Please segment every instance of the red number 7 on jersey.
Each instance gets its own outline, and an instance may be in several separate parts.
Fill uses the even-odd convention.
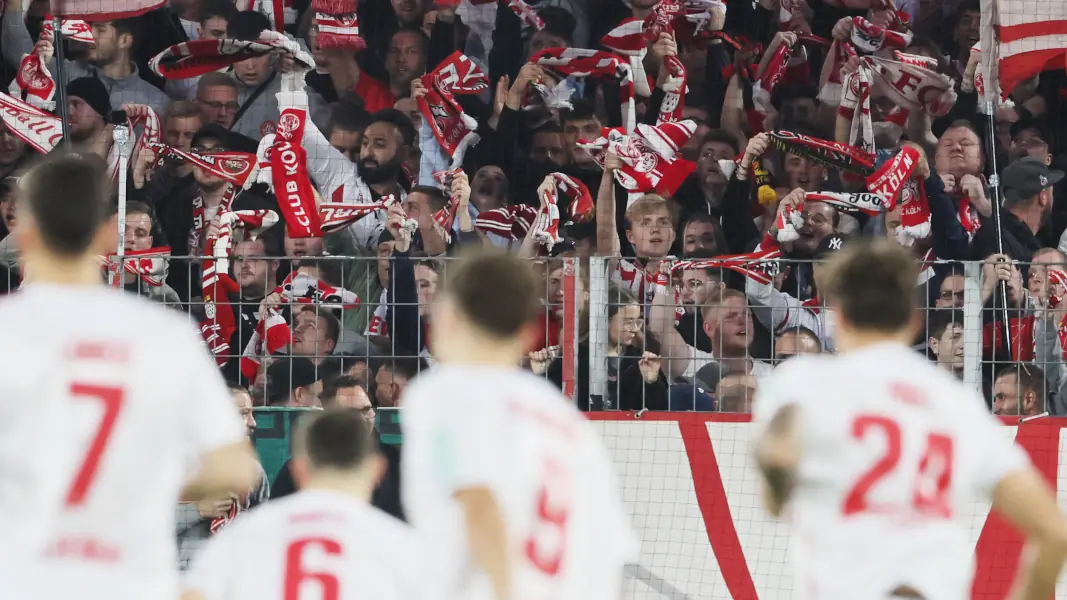
[[[83,460],[68,491],[66,501],[66,506],[77,506],[83,504],[94,480],[102,457],[105,451],[116,421],[124,400],[124,392],[121,388],[75,383],[70,388],[71,395],[75,397],[96,399],[103,404],[104,411],[100,423]]]

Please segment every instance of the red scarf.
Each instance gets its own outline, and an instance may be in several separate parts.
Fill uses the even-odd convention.
[[[314,191],[307,169],[307,161],[306,152],[302,145],[307,113],[305,109],[287,108],[281,112],[275,134],[273,145],[270,153],[271,173],[275,193],[279,200],[278,204],[285,218],[286,228],[290,238],[315,238],[322,237],[323,233],[315,202]]]
[[[545,247],[550,253],[555,244],[563,241],[559,233],[560,215],[558,204],[561,196],[568,199],[570,219],[567,224],[578,222],[588,222],[595,213],[595,204],[587,187],[580,181],[561,173],[551,173],[538,190],[542,200],[542,206],[537,218],[538,227],[535,233],[535,240]]]
[[[764,285],[770,284],[778,273],[778,260],[781,256],[777,246],[766,250],[758,249],[752,253],[733,255],[727,255],[706,259],[701,259],[674,261],[670,266],[672,273],[686,270],[705,269],[727,269],[740,273],[746,277]]]
[[[786,131],[778,131],[770,133],[771,141],[779,151],[795,154],[809,159],[825,166],[865,177],[871,174],[874,170],[874,155],[846,144],[814,138]]]
[[[431,72],[420,78],[427,92],[416,101],[419,109],[445,153],[452,158],[452,167],[457,167],[462,164],[464,152],[481,138],[475,133],[478,126],[477,121],[464,113],[454,96],[477,94],[488,89],[488,77],[467,57],[458,50],[442,62]]]
[[[492,233],[513,241],[519,241],[523,240],[539,215],[538,210],[528,205],[510,205],[500,208],[481,212],[475,220],[474,225],[475,229],[487,234]]]
[[[219,226],[217,236],[207,238],[206,257],[202,264],[202,295],[207,319],[201,325],[202,333],[219,366],[225,365],[228,360],[229,342],[236,330],[236,319],[234,310],[230,303],[229,297],[239,294],[240,288],[229,274],[229,258],[233,248],[238,242],[247,239],[253,240],[276,223],[279,217],[272,211],[261,210],[232,212],[221,208],[217,217]]]
[[[358,307],[360,301],[356,294],[343,288],[336,288],[323,281],[315,279],[305,273],[295,272],[290,274],[282,284],[271,292],[279,295],[283,303],[312,305],[328,309],[342,309]],[[289,346],[292,338],[290,327],[277,311],[272,310],[267,314],[262,316],[241,357],[241,370],[246,379],[254,380],[261,363],[261,357],[275,354]]]
[[[315,19],[318,29],[317,42],[320,48],[356,51],[361,51],[366,47],[366,43],[360,35],[356,0],[312,0],[312,8],[315,12]]]
[[[324,233],[332,233],[344,229],[366,216],[381,210],[386,210],[391,206],[400,204],[392,195],[382,197],[378,202],[362,204],[354,204],[334,202],[322,202],[319,207],[319,215]]]
[[[666,196],[672,196],[681,184],[695,169],[695,164],[682,158],[679,152],[696,130],[696,124],[691,119],[675,123],[664,123],[658,126],[638,125],[634,133],[628,134],[619,128],[602,129],[602,136],[594,141],[578,140],[578,146],[586,150],[599,165],[603,166],[607,152],[612,152],[622,159],[624,166],[615,172],[615,178],[629,193],[630,203],[646,193],[656,192]]]
[[[167,276],[168,260],[171,254],[171,248],[167,246],[144,250],[125,252],[122,260],[124,272],[136,275],[146,284],[152,287],[158,287],[162,286]],[[109,272],[118,272],[118,255],[113,253],[106,256],[107,268]],[[121,277],[116,277],[117,286],[121,285]]]
[[[799,239],[798,229],[803,225],[802,212],[806,202],[823,202],[834,206],[837,210],[851,214],[861,213],[871,216],[876,216],[885,212],[885,201],[881,195],[872,193],[846,193],[824,192],[811,192],[805,194],[805,200],[794,207],[786,206],[777,216],[775,226],[777,233],[777,242],[791,242]]]
[[[666,80],[662,87],[665,93],[660,109],[657,125],[681,121],[683,117],[685,104],[685,96],[688,92],[687,79],[687,72],[681,61],[676,56],[666,56],[663,61],[667,74]]]
[[[647,52],[647,45],[649,41],[646,34],[646,21],[638,19],[627,19],[604,36],[601,40],[601,45],[618,55],[627,58],[631,71],[636,93],[642,97],[651,97],[651,88],[648,77],[644,69],[643,60]]]
[[[9,132],[18,137],[41,154],[48,154],[63,137],[61,122],[59,118],[12,96],[0,92],[0,114]]]
[[[919,152],[910,146],[904,146],[901,151],[867,179],[867,187],[873,193],[881,195],[886,201],[886,210],[893,210],[899,202],[902,206],[900,234],[905,245],[911,245],[908,242],[929,237],[931,231],[930,212],[924,182],[912,180],[920,158]]]
[[[634,105],[634,76],[628,62],[611,53],[578,48],[549,48],[539,52],[530,58],[530,62],[556,70],[564,76],[591,77],[606,79],[613,79],[619,82],[623,116],[626,131],[633,132],[636,126],[636,117]]]
[[[244,60],[273,53],[281,53],[292,57],[300,69],[312,69],[315,63],[308,53],[300,49],[298,44],[277,31],[264,30],[256,41],[247,41],[232,39],[203,39],[184,42],[172,46],[164,50],[150,60],[149,67],[156,74],[167,79],[186,79],[222,69]]]

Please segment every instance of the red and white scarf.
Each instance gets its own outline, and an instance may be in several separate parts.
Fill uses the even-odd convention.
[[[809,192],[805,194],[804,200],[794,207],[786,205],[776,218],[777,242],[791,242],[799,239],[798,229],[803,225],[803,218],[802,213],[806,202],[823,202],[834,206],[837,210],[850,214],[860,213],[871,216],[876,216],[885,212],[885,202],[881,195],[870,193]]]
[[[853,19],[853,26],[851,36],[851,42],[860,53],[872,54],[884,48],[894,48],[902,51],[910,44],[913,36],[908,32],[897,31],[877,26],[871,23],[862,17],[857,16]]]
[[[890,98],[896,105],[909,110],[919,110],[935,118],[945,116],[955,104],[957,97],[952,78],[935,71],[936,63],[925,57],[894,51],[894,61],[876,56],[867,56],[862,59],[865,68],[870,68],[873,94]]]
[[[320,48],[356,51],[362,51],[366,46],[364,39],[360,36],[357,9],[357,0],[312,0],[312,8],[315,12],[315,19],[318,30],[317,42]]]
[[[601,45],[614,53],[627,58],[629,63],[635,88],[637,95],[648,98],[652,95],[648,77],[642,64],[647,51],[646,20],[632,18],[626,20],[605,35],[601,40]]]
[[[657,125],[682,121],[685,103],[685,96],[688,92],[687,79],[687,72],[680,59],[674,56],[666,56],[664,60],[664,65],[667,75],[662,87],[665,93],[660,109]]]
[[[256,41],[247,41],[232,39],[203,39],[184,42],[172,46],[162,51],[150,60],[149,67],[156,74],[167,79],[186,79],[222,69],[249,58],[275,53],[291,56],[299,69],[309,69],[314,67],[314,61],[309,53],[305,51],[294,41],[289,39],[283,34],[276,31],[264,30]]]
[[[758,249],[751,253],[732,255],[727,255],[706,259],[679,260],[670,263],[670,269],[672,273],[688,270],[717,270],[728,269],[739,273],[752,280],[765,285],[771,283],[778,274],[779,266],[780,251],[776,246],[766,249]]]
[[[336,288],[305,273],[298,271],[290,274],[282,284],[273,290],[273,293],[279,295],[282,303],[312,305],[328,309],[346,309],[358,307],[360,301],[356,294],[343,288]],[[292,338],[291,331],[284,318],[273,309],[261,318],[242,354],[241,363],[242,374],[251,381],[255,378],[261,363],[261,357],[275,354],[289,346]]]
[[[671,196],[695,168],[693,163],[682,158],[679,152],[696,130],[696,124],[688,120],[654,126],[639,124],[634,133],[628,134],[618,128],[602,128],[602,137],[592,141],[578,139],[577,145],[587,151],[602,168],[607,152],[612,152],[622,159],[624,166],[615,172],[615,178],[629,193],[630,203],[646,193],[656,192],[666,196]]]
[[[147,115],[128,120],[130,133],[135,137],[129,164],[133,165],[138,163],[146,153],[156,155],[152,145],[159,143],[161,139],[161,124],[159,116],[153,109],[147,107]],[[119,148],[117,144],[112,144],[108,154],[107,161],[111,181],[117,183],[119,175]],[[137,132],[139,127],[141,133]]]
[[[303,142],[307,111],[302,108],[286,108],[281,112],[270,153],[271,175],[274,190],[281,211],[284,216],[288,235],[292,238],[313,238],[322,237],[323,233],[316,204],[314,191],[307,168],[307,157]]]
[[[12,96],[0,92],[0,115],[9,131],[41,154],[48,154],[59,142],[63,136],[61,120],[53,114],[46,112]]]
[[[909,246],[916,240],[929,237],[931,230],[930,211],[924,183],[913,179],[920,157],[919,152],[910,146],[904,146],[901,151],[867,179],[867,187],[871,192],[882,196],[886,203],[886,210],[891,212],[896,206],[901,205],[901,226],[898,233],[903,244]]]
[[[375,212],[388,210],[391,206],[399,206],[400,202],[392,195],[382,196],[377,202],[355,204],[335,202],[322,202],[319,206],[319,215],[322,225],[323,232],[327,234],[341,230],[353,224],[359,220]],[[410,219],[404,224],[411,234],[417,227],[417,223]]]
[[[44,56],[41,52],[41,41],[54,42],[54,27],[51,15],[46,15],[37,45],[32,52],[23,56],[16,74],[9,87],[9,91],[12,96],[20,96],[25,92],[24,98],[29,104],[46,111],[53,111],[55,107],[54,96],[56,88],[54,79],[46,67],[51,58],[51,54]],[[90,25],[84,21],[76,20],[64,20],[61,24],[61,34],[70,39],[86,43],[92,43],[94,39]]]
[[[592,77],[606,79],[616,79],[619,83],[624,125],[627,132],[635,131],[636,117],[634,99],[635,86],[633,73],[628,62],[617,56],[608,52],[577,48],[550,48],[538,52],[530,58],[530,62],[553,69],[566,77]]]
[[[127,252],[122,256],[123,272],[138,276],[144,283],[152,287],[159,287],[163,285],[167,276],[169,259],[171,255],[171,248],[168,246]],[[107,270],[114,273],[118,271],[118,254],[111,253],[105,259],[107,266]],[[120,285],[122,278],[116,276],[116,286]]]
[[[450,169],[445,171],[434,172],[433,177],[448,196],[448,200],[443,207],[433,214],[433,228],[441,237],[446,244],[451,244],[453,230],[458,212],[460,201],[459,196],[451,194],[450,190],[452,178],[458,173],[463,173],[462,169]]]
[[[236,330],[236,315],[229,298],[240,293],[240,288],[229,274],[229,258],[236,244],[245,239],[254,240],[264,231],[278,222],[278,215],[272,211],[265,210],[232,211],[220,209],[217,219],[219,224],[217,236],[207,238],[206,258],[202,265],[202,296],[207,319],[201,324],[201,330],[218,366],[224,366],[228,360],[229,341]]]
[[[579,180],[558,172],[548,175],[538,190],[543,205],[536,218],[534,239],[550,252],[554,245],[563,241],[559,233],[561,217],[558,205],[561,197],[567,199],[569,218],[566,224],[588,222],[595,215],[595,203],[587,187]]]
[[[228,210],[238,192],[249,181],[255,170],[256,156],[241,152],[217,152],[209,154],[201,154],[183,150],[159,143],[148,143],[148,148],[156,153],[158,165],[168,160],[190,164],[230,183],[218,207],[220,212]],[[190,249],[199,248],[204,239],[203,234],[206,227],[203,196],[198,195],[193,200],[193,227],[190,237]]]
[[[512,241],[522,241],[537,219],[539,210],[521,203],[520,205],[513,205],[481,212],[474,222],[475,229],[487,234],[491,233]]]
[[[452,158],[452,169],[462,164],[464,153],[481,138],[475,133],[478,125],[476,120],[464,113],[454,96],[477,94],[488,89],[488,79],[478,66],[458,50],[442,62],[431,72],[420,78],[427,93],[417,100],[419,109],[445,153]]]

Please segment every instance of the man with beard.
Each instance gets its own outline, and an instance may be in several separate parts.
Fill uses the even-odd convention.
[[[1000,211],[1001,225],[1000,229],[1003,254],[1019,262],[1024,282],[1028,277],[1028,264],[1041,245],[1036,236],[1040,229],[1046,224],[1051,213],[1053,202],[1053,186],[1065,177],[1063,172],[1051,170],[1039,158],[1025,157],[1009,165],[1002,173],[1003,206]],[[975,236],[972,245],[973,259],[980,260],[998,253],[998,229],[993,222],[987,220]]]
[[[359,178],[369,186],[375,198],[391,195],[399,199],[404,198],[410,185],[403,171],[403,165],[412,151],[417,139],[415,129],[406,115],[394,109],[385,109],[371,115],[370,122],[364,130],[357,169]],[[385,211],[378,212],[361,220],[350,228],[359,248],[370,249],[375,245],[385,227]],[[309,161],[309,170],[315,178],[315,165]],[[331,167],[323,161],[323,166]]]
[[[76,150],[83,153],[95,154],[106,160],[113,142],[113,127],[110,123],[111,109],[106,88],[100,80],[93,77],[83,77],[70,82],[67,86],[69,121],[69,131]]]
[[[111,21],[99,21],[91,24],[94,41],[90,43],[83,63],[70,60],[65,60],[63,73],[66,81],[87,77],[99,78],[107,91],[112,109],[117,109],[124,103],[148,104],[160,115],[170,100],[162,91],[141,78],[133,54],[138,35],[136,18]],[[0,48],[9,64],[19,65],[23,56],[35,51],[35,45],[25,25],[25,17],[21,0],[15,0],[7,3],[5,16],[0,34]],[[52,43],[42,39],[38,52],[53,56]],[[53,76],[58,72],[53,58],[48,67]]]

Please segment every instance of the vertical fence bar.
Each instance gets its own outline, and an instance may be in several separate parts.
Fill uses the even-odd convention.
[[[969,262],[965,264],[964,293],[964,321],[963,325],[964,333],[964,363],[963,380],[965,384],[981,392],[982,370],[981,366],[982,352],[982,311],[983,305],[981,295],[982,262]]]
[[[562,374],[563,394],[573,402],[578,402],[576,381],[577,369],[579,317],[581,304],[581,286],[577,285],[580,266],[577,258],[564,258],[562,285],[563,298],[562,327],[560,343],[563,369]]]
[[[608,398],[607,389],[607,361],[606,350],[608,346],[607,314],[608,290],[608,274],[609,258],[596,256],[590,258],[589,282],[590,287],[589,308],[589,382],[590,404],[593,405],[593,399],[598,397],[606,403]]]

